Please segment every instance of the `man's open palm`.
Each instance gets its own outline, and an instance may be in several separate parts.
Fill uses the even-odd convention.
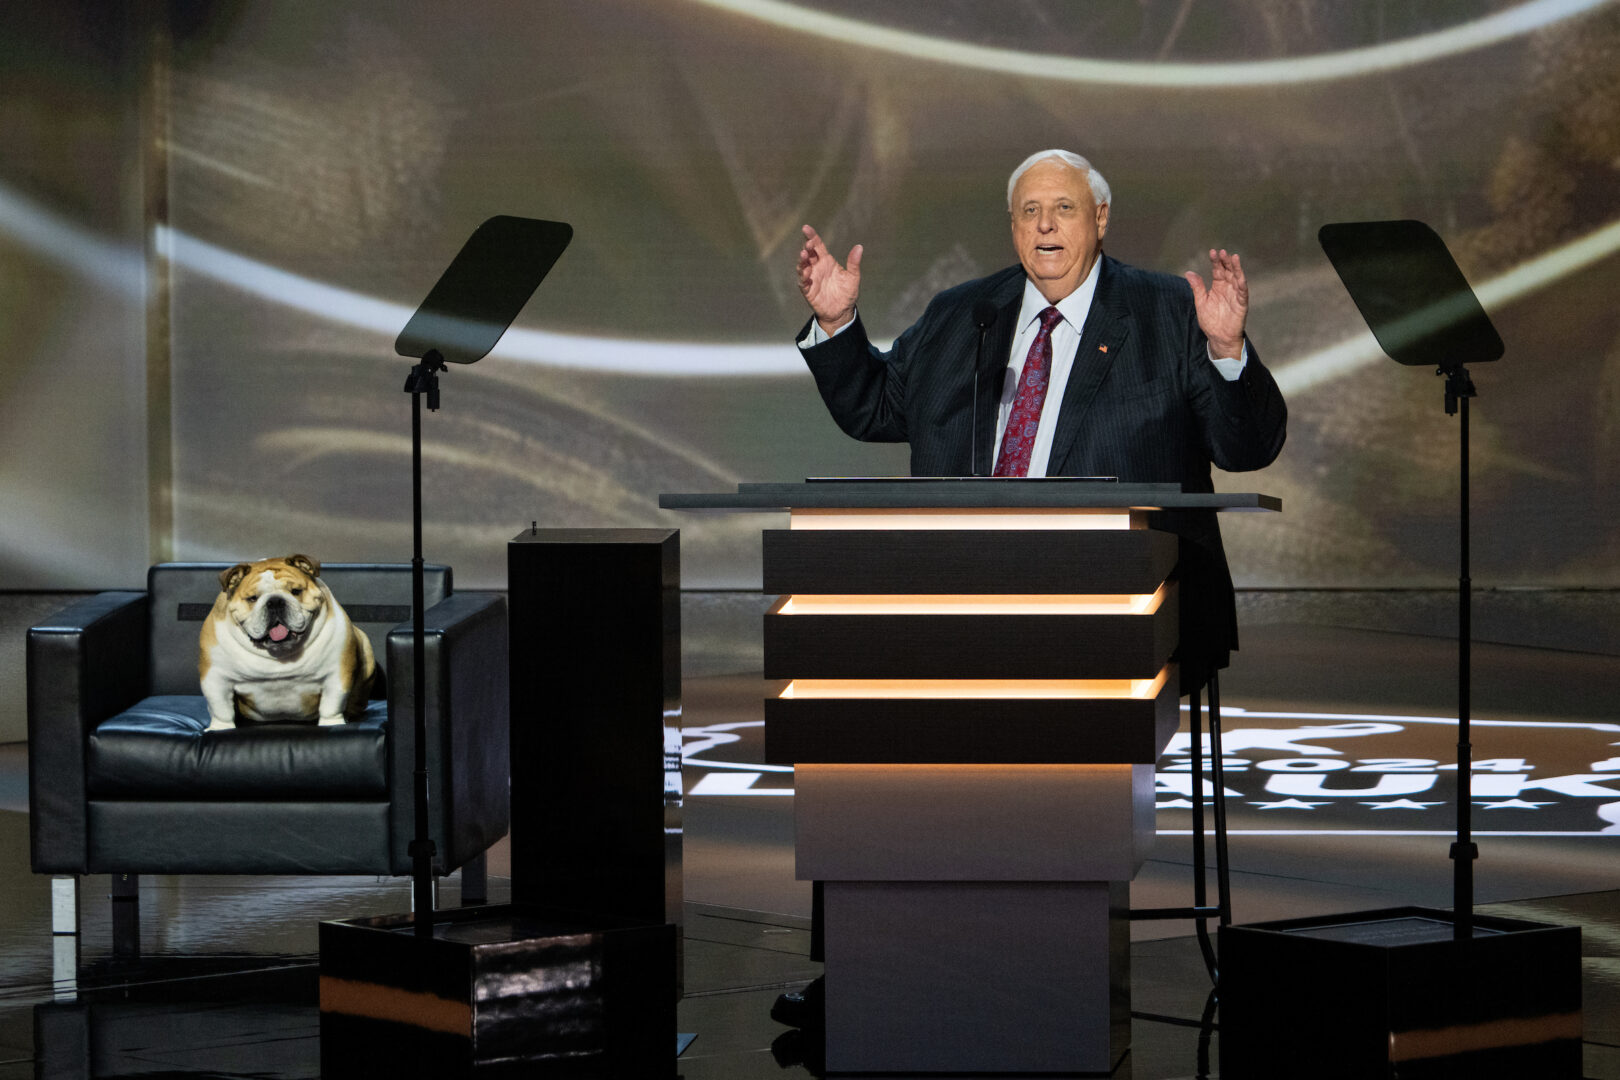
[[[863,247],[859,243],[851,249],[846,265],[841,265],[832,256],[812,226],[806,225],[802,229],[807,240],[799,255],[797,266],[799,286],[824,332],[829,334],[853,317],[859,291],[860,269]]]
[[[1212,272],[1208,288],[1196,272],[1187,272],[1184,276],[1191,286],[1199,325],[1209,342],[1211,355],[1217,358],[1236,358],[1241,355],[1248,302],[1248,289],[1239,256],[1212,249],[1209,253]]]

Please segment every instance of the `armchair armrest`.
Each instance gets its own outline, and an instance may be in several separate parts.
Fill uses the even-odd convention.
[[[486,849],[508,831],[508,699],[509,687],[507,605],[503,594],[460,592],[446,598],[426,611],[425,665],[427,752],[430,800],[430,834],[436,846],[435,873],[446,874]],[[408,622],[392,629],[387,636],[390,780],[393,797],[390,845],[395,874],[411,873],[408,846],[414,835],[413,795],[414,729],[413,627]]]
[[[147,696],[148,680],[148,598],[145,592],[106,592],[80,600],[28,631],[26,658],[31,864],[37,873],[87,873],[87,816],[85,758],[88,733],[101,721]]]

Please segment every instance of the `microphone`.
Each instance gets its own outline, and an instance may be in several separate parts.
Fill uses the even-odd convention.
[[[980,475],[977,459],[977,422],[979,395],[979,382],[980,372],[983,367],[983,355],[986,332],[995,323],[998,313],[996,305],[988,299],[981,299],[975,303],[973,310],[973,319],[978,331],[978,337],[974,369],[972,408],[971,447],[971,461],[972,475],[976,477]]]

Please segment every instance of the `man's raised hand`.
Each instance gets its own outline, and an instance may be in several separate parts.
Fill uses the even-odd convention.
[[[845,266],[833,258],[820,237],[810,225],[802,228],[807,241],[798,256],[797,270],[800,289],[811,308],[823,332],[829,335],[853,317],[859,292],[860,269],[863,247],[859,243],[851,249]]]
[[[1241,356],[1248,303],[1248,289],[1239,256],[1225,251],[1211,249],[1209,253],[1212,273],[1210,285],[1206,288],[1200,275],[1190,271],[1184,274],[1192,289],[1198,322],[1209,343],[1210,355],[1216,358],[1237,358]]]

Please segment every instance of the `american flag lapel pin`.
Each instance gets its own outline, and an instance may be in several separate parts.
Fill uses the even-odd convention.
[[[1100,352],[1107,353],[1108,351],[1108,346],[1105,344],[1103,344],[1098,347]]]

